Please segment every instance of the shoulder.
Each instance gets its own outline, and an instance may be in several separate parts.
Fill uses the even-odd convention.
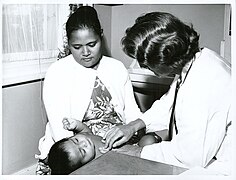
[[[229,62],[217,53],[214,51],[210,49],[206,48],[205,47],[202,51],[201,56],[202,56],[202,60],[206,62],[206,64],[207,62],[210,68],[211,66],[211,70],[221,71],[225,72],[230,73],[231,69],[231,66]]]
[[[69,55],[69,56],[66,57],[58,60],[55,62],[51,64],[46,73],[45,78],[46,81],[53,80],[61,78],[63,79],[69,71],[70,72],[71,72],[72,66],[71,64],[73,63],[72,60],[73,62],[73,57]]]
[[[102,76],[107,78],[105,79],[111,79],[113,81],[119,82],[123,82],[127,80],[128,75],[128,71],[122,62],[116,59],[110,57],[104,56],[102,59],[98,69],[98,73]]]
[[[198,77],[201,77],[202,81],[201,79],[202,84],[204,81],[207,87],[208,84],[209,88],[215,88],[215,86],[218,86],[218,88],[222,88],[224,89],[229,85],[231,84],[231,68],[228,62],[222,57],[214,51],[207,48],[204,48],[202,51],[200,56],[198,60],[196,61],[197,65],[198,68],[194,69],[197,71],[195,71]]]
[[[116,66],[116,65],[120,66],[124,66],[122,62],[114,58],[106,56],[103,56],[102,59],[102,61],[108,65],[112,66]]]
[[[103,56],[101,62],[101,67],[104,68],[115,71],[127,71],[127,70],[122,62],[116,59],[111,57]]]
[[[71,62],[73,59],[72,55],[70,55],[66,57],[58,60],[56,62],[52,63],[48,69],[47,73],[60,71],[64,69],[66,69],[66,67],[69,67],[71,63]]]

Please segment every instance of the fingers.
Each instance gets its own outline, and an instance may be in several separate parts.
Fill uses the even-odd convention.
[[[110,141],[115,138],[112,138],[117,135],[115,134],[117,134],[119,130],[116,128],[112,128],[114,129],[109,130],[105,135],[103,139],[104,141],[105,139],[105,146],[103,147],[111,149],[113,142]]]
[[[68,119],[67,118],[63,118],[62,123],[64,124],[69,123]]]
[[[67,130],[73,130],[73,129],[75,125],[75,119],[69,118],[63,118],[62,122],[63,124],[63,128]]]
[[[111,149],[118,146],[116,144],[121,144],[124,142],[124,138],[123,140],[124,135],[122,131],[116,130],[117,131],[113,131],[111,135],[111,136],[108,137],[108,139],[106,139],[105,147],[109,149]],[[116,142],[116,143],[115,145],[114,143]]]
[[[119,141],[114,142],[113,147],[117,147],[125,143],[126,141],[127,143],[127,138],[123,136]]]
[[[106,131],[104,135],[103,136],[102,141],[106,141],[105,140],[107,136],[110,131],[113,131],[113,129],[109,129],[111,130]]]
[[[103,147],[100,147],[99,150],[102,154],[106,153],[110,150]]]
[[[103,140],[106,140],[107,143],[113,135],[117,133],[118,129],[117,128],[113,128],[109,130],[108,130],[103,137]]]
[[[70,125],[70,124],[67,118],[63,118],[62,122],[63,124],[63,128],[67,130],[68,130],[68,129]]]

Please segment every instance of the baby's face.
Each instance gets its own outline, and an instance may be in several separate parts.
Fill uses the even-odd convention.
[[[81,162],[82,165],[85,164],[93,159],[94,159],[95,155],[95,146],[93,142],[92,142],[90,138],[82,134],[77,134],[74,136],[69,138],[67,144],[67,149],[70,154],[71,161],[75,162],[73,163]]]

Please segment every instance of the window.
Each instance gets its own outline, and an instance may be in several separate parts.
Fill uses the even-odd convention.
[[[56,61],[59,52],[58,49],[60,42],[60,34],[62,31],[62,24],[66,21],[68,9],[63,15],[61,5],[49,4],[16,4],[2,4],[2,47],[3,85],[6,85],[43,78],[47,70],[51,63]],[[62,15],[65,18],[62,20]],[[60,16],[58,12],[62,14]]]

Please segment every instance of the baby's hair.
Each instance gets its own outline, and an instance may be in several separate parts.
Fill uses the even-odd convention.
[[[70,157],[70,153],[67,151],[66,144],[67,143],[69,138],[63,138],[63,139],[55,143],[51,148],[48,155],[48,163],[51,170],[51,174],[54,175],[65,175],[69,174],[75,170],[82,166],[82,165],[79,161],[77,164],[73,164]]]

